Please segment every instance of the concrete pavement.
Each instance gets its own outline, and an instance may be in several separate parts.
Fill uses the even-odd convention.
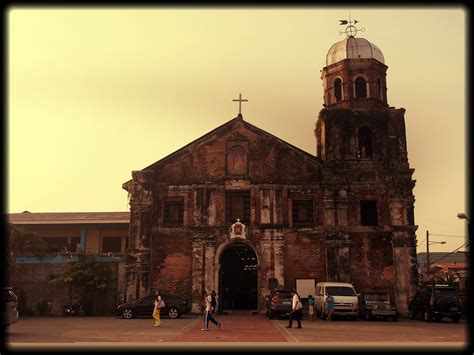
[[[449,321],[429,323],[418,320],[401,319],[397,322],[336,320],[331,322],[317,319],[313,323],[303,319],[303,329],[285,328],[288,322],[284,319],[270,320],[262,315],[221,315],[217,317],[222,323],[222,327],[219,331],[211,323],[208,332],[201,331],[203,324],[202,317],[192,316],[179,319],[162,319],[162,327],[153,327],[153,319],[135,319],[127,320],[113,317],[53,318],[22,318],[8,329],[5,340],[9,349],[49,349],[68,347],[87,349],[112,348],[117,349],[154,347],[176,349],[221,348],[236,347],[280,350],[289,348],[348,348],[410,348],[463,350],[468,344],[468,324],[463,320],[458,324],[454,324]]]

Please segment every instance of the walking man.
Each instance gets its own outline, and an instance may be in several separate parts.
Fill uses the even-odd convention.
[[[297,320],[298,326],[297,328],[302,328],[301,323],[302,313],[302,309],[303,307],[299,297],[297,294],[295,289],[291,289],[290,293],[292,296],[292,309],[289,315],[289,325],[285,328],[292,328],[293,318]]]
[[[209,331],[208,325],[210,321],[216,325],[218,330],[219,330],[221,326],[221,322],[219,322],[214,318],[213,313],[212,299],[212,295],[207,293],[206,291],[203,292],[203,296],[205,303],[205,309],[204,328],[200,330],[205,331]]]

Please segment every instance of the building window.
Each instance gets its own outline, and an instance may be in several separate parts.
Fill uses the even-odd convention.
[[[165,201],[164,206],[164,224],[172,226],[183,226],[184,205],[184,201]]]
[[[103,237],[102,240],[102,252],[105,253],[121,253],[121,249],[122,237]]]
[[[364,200],[360,202],[361,224],[363,226],[375,226],[378,224],[377,221],[377,201],[375,200]]]
[[[68,237],[42,237],[42,238],[47,244],[48,248],[48,252],[54,253],[55,252],[62,252],[66,249],[68,248],[68,244],[69,242]]]
[[[313,202],[312,198],[307,200],[293,200],[293,225],[298,226],[308,226],[314,224],[313,206]]]
[[[67,248],[70,252],[80,252],[80,237],[71,237],[69,240],[69,242]]]
[[[367,92],[366,81],[364,78],[360,77],[357,77],[355,81],[355,97],[356,99],[363,98],[367,98]]]
[[[370,128],[366,126],[362,126],[364,127],[359,128],[358,135],[358,157],[364,158],[373,156],[372,143],[372,132]]]
[[[383,101],[383,97],[382,88],[381,80],[379,79],[377,79],[376,86],[377,94],[379,98],[379,99]]]
[[[338,102],[342,100],[342,80],[339,78],[337,78],[334,82],[334,90],[335,98],[336,102]]]
[[[250,191],[226,191],[226,208],[225,212],[226,218],[226,223],[232,224],[236,222],[238,217],[242,223],[247,224],[250,222]]]

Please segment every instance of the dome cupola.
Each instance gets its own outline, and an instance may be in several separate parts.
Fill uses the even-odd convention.
[[[321,72],[321,78],[323,82],[324,106],[328,108],[371,109],[375,109],[388,107],[387,97],[386,74],[387,68],[382,50],[365,38],[356,38],[357,30],[354,25],[357,21],[351,21],[341,20],[341,24],[349,24],[345,31],[346,38],[332,45],[326,56],[326,65]]]
[[[334,44],[329,50],[326,59],[326,66],[334,64],[345,59],[374,59],[383,64],[385,63],[383,54],[379,48],[364,38],[357,38],[350,36],[352,37],[347,37],[343,40]]]

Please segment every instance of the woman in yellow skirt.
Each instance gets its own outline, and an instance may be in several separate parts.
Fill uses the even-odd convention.
[[[154,322],[154,326],[157,327],[161,325],[160,314],[160,309],[164,307],[164,302],[161,297],[160,292],[161,291],[157,291],[156,294],[156,298],[154,302],[154,309],[153,314]]]

